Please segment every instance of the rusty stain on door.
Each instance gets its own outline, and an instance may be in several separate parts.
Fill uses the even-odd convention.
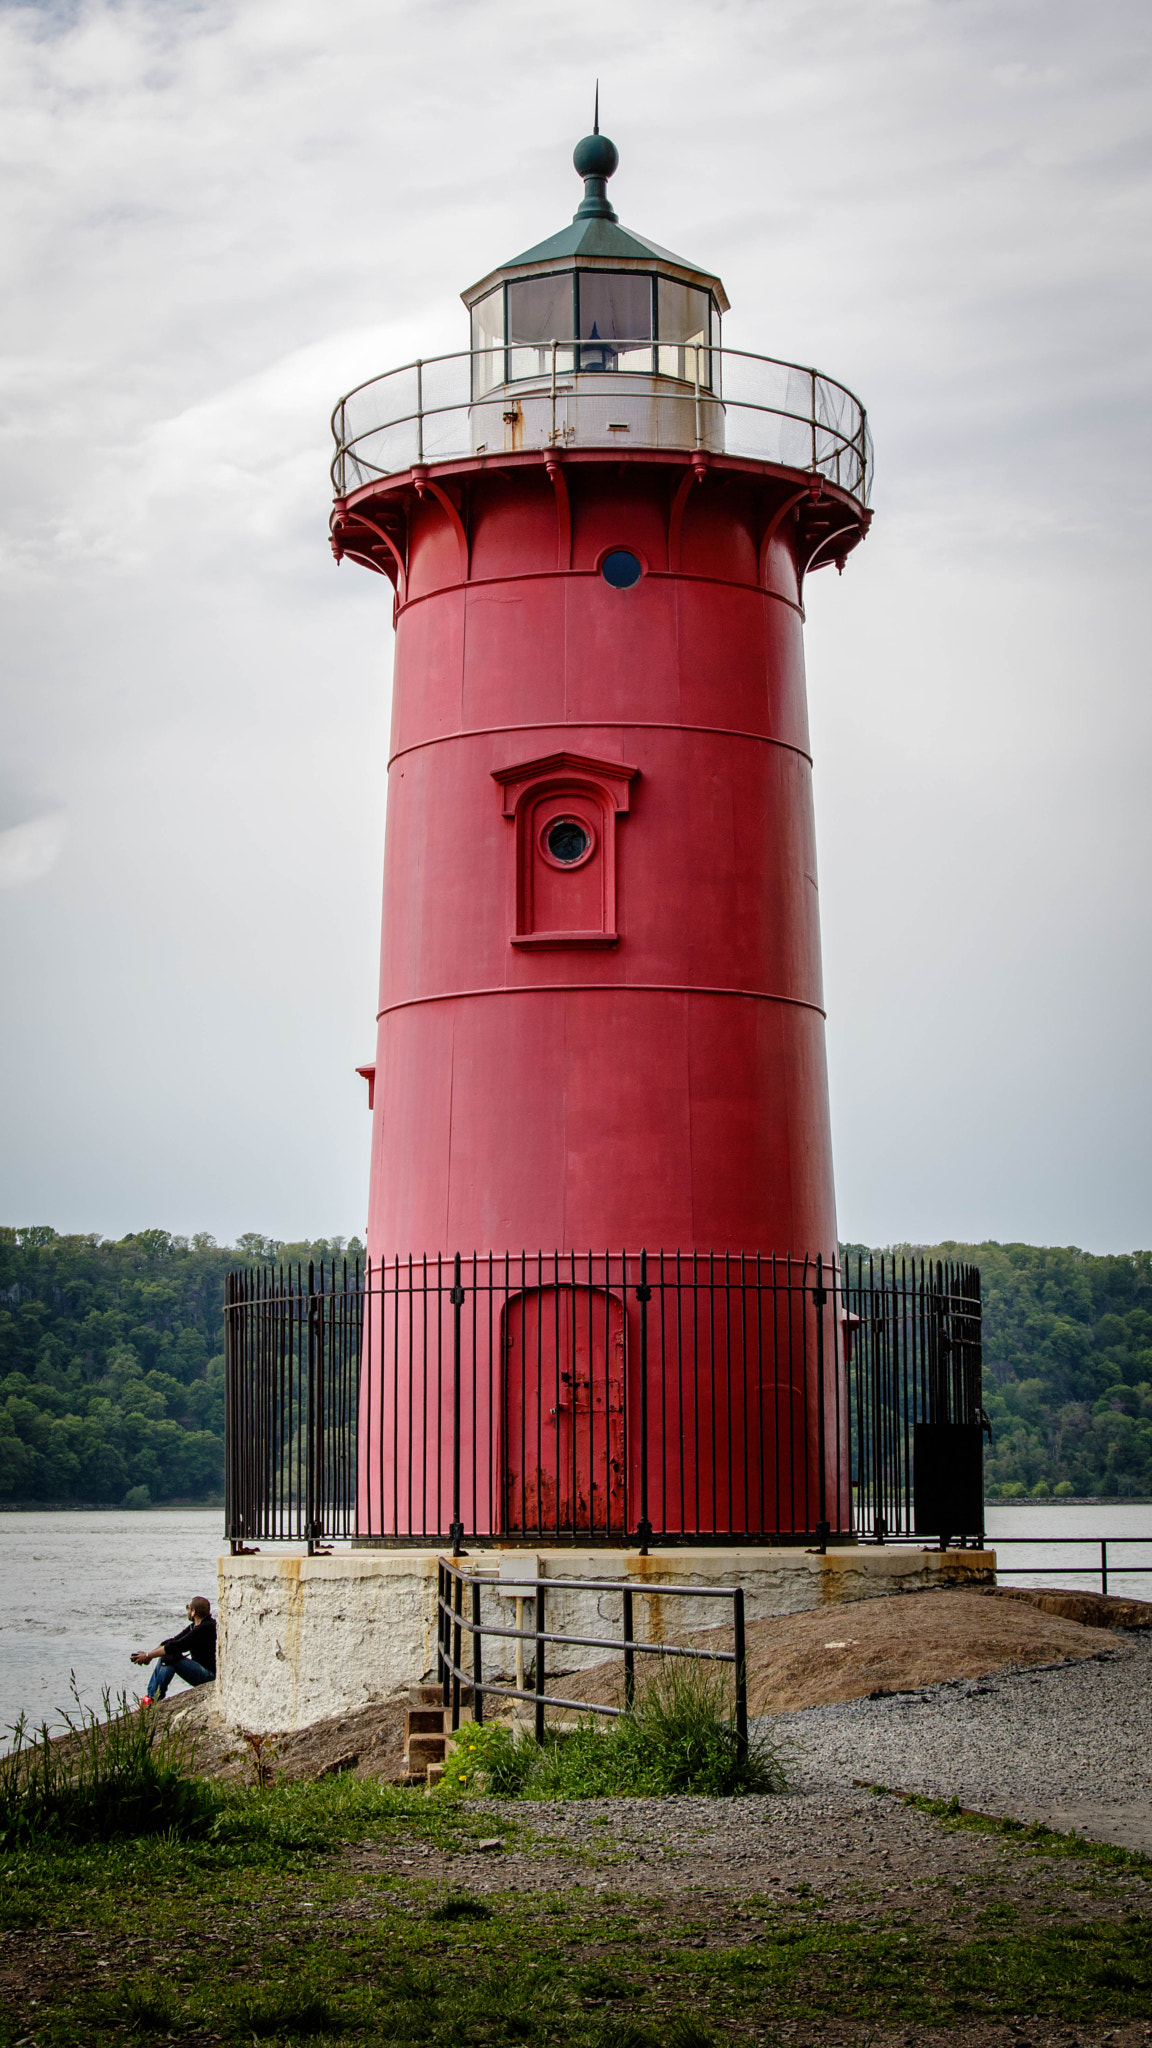
[[[619,1297],[603,1289],[564,1285],[531,1290],[509,1301],[504,1313],[503,1354],[503,1490],[506,1532],[532,1534],[588,1532],[623,1533],[625,1525],[625,1330],[623,1306]]]

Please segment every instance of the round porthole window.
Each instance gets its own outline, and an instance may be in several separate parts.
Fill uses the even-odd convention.
[[[601,564],[601,575],[611,587],[618,589],[628,589],[638,582],[643,572],[642,565],[637,556],[628,550],[618,549],[608,552]]]
[[[556,821],[548,828],[545,838],[545,844],[548,852],[555,861],[562,865],[571,866],[582,860],[591,846],[591,837],[586,827],[575,819],[565,818]]]

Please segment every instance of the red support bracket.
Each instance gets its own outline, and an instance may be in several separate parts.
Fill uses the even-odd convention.
[[[459,511],[445,490],[430,477],[426,467],[420,465],[413,468],[412,475],[415,488],[419,497],[431,496],[446,514],[456,534],[459,549],[461,581],[467,583],[470,573],[470,552],[468,536]]]
[[[572,527],[570,499],[560,451],[553,449],[546,455],[545,465],[555,493],[558,530],[557,567],[560,572],[570,571],[572,560]]]

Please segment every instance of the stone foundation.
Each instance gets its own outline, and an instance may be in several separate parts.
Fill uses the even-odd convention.
[[[312,1556],[269,1551],[219,1560],[219,1705],[227,1721],[255,1732],[292,1730],[388,1696],[431,1673],[435,1658],[437,1550],[371,1550]],[[501,1591],[484,1592],[483,1618],[516,1623],[516,1584],[527,1579],[609,1578],[634,1587],[743,1585],[749,1621],[902,1592],[994,1582],[995,1553],[844,1546],[823,1555],[804,1549],[734,1547],[664,1551],[645,1557],[622,1550],[470,1550],[465,1565],[501,1574]],[[729,1623],[731,1607],[716,1599],[664,1599],[637,1597],[634,1623],[637,1640],[660,1641],[668,1633]],[[616,1635],[621,1625],[621,1600],[613,1593],[562,1594],[548,1598],[547,1627],[591,1635]],[[575,1669],[601,1662],[610,1650],[549,1647],[549,1669]],[[511,1672],[514,1647],[485,1639],[485,1668],[490,1678]]]

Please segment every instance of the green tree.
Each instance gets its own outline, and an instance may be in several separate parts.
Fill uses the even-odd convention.
[[[223,1300],[227,1271],[271,1260],[300,1263],[363,1255],[360,1243],[334,1238],[288,1244],[249,1233],[234,1247],[219,1247],[207,1232],[188,1239],[152,1228],[109,1242],[94,1234],[62,1236],[46,1225],[0,1229],[0,1500],[118,1503],[144,1489],[153,1502],[218,1498],[223,1486],[224,1357]]]

